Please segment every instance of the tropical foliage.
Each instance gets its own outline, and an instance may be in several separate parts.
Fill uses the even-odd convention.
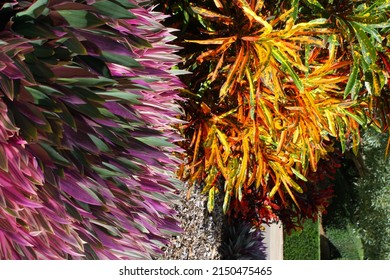
[[[315,221],[310,220],[306,220],[304,224],[304,228],[301,230],[295,231],[290,235],[285,235],[284,239],[283,250],[283,260],[319,260],[321,255],[320,232],[320,225],[319,220]]]
[[[388,46],[390,3],[384,0],[368,1],[335,0],[331,1],[304,0],[282,1],[240,0],[224,1],[220,0],[172,1],[161,1],[165,10],[173,15],[168,24],[181,28],[179,41],[185,48],[181,54],[185,59],[181,68],[193,73],[183,79],[188,88],[182,94],[189,99],[184,103],[187,124],[180,127],[187,140],[181,145],[188,153],[188,161],[182,171],[182,177],[193,183],[202,182],[209,198],[208,208],[211,212],[215,206],[214,197],[219,191],[224,194],[223,211],[250,220],[256,224],[278,218],[279,213],[285,210],[301,215],[306,215],[306,206],[301,203],[301,198],[311,191],[318,194],[314,205],[312,200],[310,215],[314,216],[325,207],[332,190],[308,182],[326,161],[341,151],[351,150],[357,154],[360,141],[360,129],[372,125],[382,132],[389,129],[389,96],[386,92],[390,67],[390,59]],[[284,215],[291,225],[291,215]]]
[[[165,17],[145,6],[144,1],[60,1],[56,0],[14,1],[2,1],[0,10],[0,259],[95,259],[152,258],[160,253],[169,236],[180,231],[175,218],[175,212],[171,207],[176,198],[175,193],[180,184],[174,180],[174,171],[179,162],[174,153],[181,152],[173,143],[181,139],[171,125],[178,123],[179,108],[175,101],[178,97],[175,90],[182,86],[171,67],[178,63],[177,48],[168,43],[175,38],[160,23]]]
[[[266,249],[263,243],[264,238],[263,236],[263,232],[259,230],[254,228],[251,224],[247,222],[240,221],[234,220],[236,221],[232,221],[226,225],[224,235],[222,242],[220,252],[221,250],[222,259],[237,260],[266,260]]]

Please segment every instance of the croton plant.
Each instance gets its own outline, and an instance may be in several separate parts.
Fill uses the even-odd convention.
[[[253,222],[257,224],[283,217],[286,224],[293,226],[292,218],[302,215],[316,218],[316,213],[325,209],[332,191],[323,181],[334,173],[333,161],[329,161],[339,150],[343,153],[350,150],[357,154],[360,141],[360,130],[370,125],[381,131],[389,131],[390,115],[388,88],[390,65],[389,39],[390,21],[390,2],[386,0],[356,1],[348,0],[290,0],[286,1],[240,0],[226,1],[222,0],[176,1],[161,1],[163,10],[173,16],[166,23],[181,29],[177,43],[185,47],[181,53],[184,58],[181,68],[191,71],[191,75],[183,77],[187,87],[182,94],[188,99],[183,103],[188,123],[180,127],[187,140],[181,146],[188,151],[188,162],[182,170],[182,177],[194,183],[200,182],[204,185],[203,192],[208,195],[208,208],[211,212],[215,206],[215,197],[218,193],[224,197],[222,207],[224,212]]]
[[[61,0],[36,0],[32,1],[1,1],[0,10],[0,259],[147,259],[158,257],[169,236],[180,232],[172,205],[177,198],[176,191],[181,185],[173,174],[180,161],[175,154],[182,151],[174,144],[181,138],[171,126],[180,122],[177,116],[182,113],[175,100],[179,99],[176,90],[182,85],[172,67],[178,63],[177,48],[170,44],[174,37],[160,22],[165,18],[144,1],[110,0],[65,1]]]

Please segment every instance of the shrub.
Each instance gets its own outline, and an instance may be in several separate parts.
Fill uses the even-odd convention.
[[[357,205],[357,230],[361,237],[364,246],[365,258],[372,259],[390,259],[390,166],[390,157],[385,158],[383,155],[386,145],[386,137],[372,130],[365,132],[363,146],[363,158],[366,170],[365,175],[356,181],[356,187],[359,199]]]
[[[222,241],[221,248],[221,253],[222,259],[237,260],[265,260],[266,258],[265,247],[263,241],[264,237],[262,231],[253,227],[252,225],[246,222],[240,221],[233,221],[230,223],[226,224],[224,231],[224,237]]]
[[[178,49],[168,43],[175,37],[160,23],[164,16],[144,6],[144,1],[58,1],[39,0],[35,1],[7,1],[0,6],[0,236],[0,259],[95,259],[152,258],[160,254],[170,235],[180,231],[171,205],[175,200],[176,189],[181,185],[175,178],[174,172],[179,161],[174,154],[181,151],[173,143],[181,139],[171,125],[176,123],[176,116],[181,113],[175,101],[178,97],[176,91],[181,85],[172,68],[180,59],[173,53]]]
[[[188,87],[183,93],[187,100],[183,103],[188,123],[181,127],[186,140],[181,145],[189,153],[182,177],[193,183],[204,182],[204,193],[209,196],[208,209],[213,211],[215,193],[222,192],[225,198],[221,206],[225,213],[250,221],[255,224],[274,219],[283,214],[284,224],[295,226],[291,218],[295,216],[297,223],[324,210],[328,202],[331,190],[326,188],[318,188],[315,182],[305,184],[319,169],[319,165],[333,157],[335,143],[340,144],[342,153],[350,149],[357,154],[360,141],[360,129],[372,124],[383,130],[387,130],[390,117],[387,96],[384,91],[390,66],[388,47],[385,39],[388,35],[389,4],[384,0],[370,1],[350,1],[346,0],[324,1],[270,1],[250,0],[216,1],[160,0],[165,10],[174,16],[169,22],[173,26],[181,28],[179,43],[185,47],[182,53],[184,60],[182,68],[193,73],[182,79]],[[311,204],[311,195],[305,196],[304,191],[313,193],[315,198]]]
[[[304,229],[292,232],[290,235],[286,234],[284,240],[284,260],[320,260],[320,235],[319,228],[320,224],[318,220],[315,222],[308,220],[303,224],[303,228]]]
[[[336,256],[336,259],[354,260],[363,260],[364,256],[363,246],[359,235],[356,231],[356,229],[354,225],[349,224],[349,222],[345,220],[345,226],[343,229],[328,227],[326,230],[326,235],[329,241],[332,245],[334,250],[338,251],[338,256]]]

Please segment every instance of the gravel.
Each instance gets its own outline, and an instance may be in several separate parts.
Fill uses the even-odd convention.
[[[213,212],[209,213],[207,209],[207,195],[201,194],[201,189],[198,185],[191,188],[186,188],[179,194],[183,198],[180,204],[177,206],[178,216],[181,226],[184,231],[181,235],[171,238],[171,243],[165,250],[165,254],[163,258],[167,260],[216,260],[221,258],[219,250],[221,244],[223,217],[222,209],[217,205],[222,205],[219,200],[223,199],[216,195],[216,206]]]

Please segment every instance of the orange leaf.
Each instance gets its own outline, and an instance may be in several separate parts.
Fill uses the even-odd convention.
[[[202,126],[199,126],[199,127],[196,140],[194,151],[193,161],[192,162],[191,173],[194,173],[194,169],[198,154],[200,145],[200,142],[202,138]]]
[[[244,48],[242,45],[238,54],[232,67],[231,67],[226,80],[224,84],[222,86],[220,90],[220,94],[219,96],[220,100],[224,99],[224,98],[228,92],[229,93],[232,88],[232,84],[234,85],[234,82],[232,83],[232,80],[236,73],[238,69],[242,62],[242,59],[244,55]]]

